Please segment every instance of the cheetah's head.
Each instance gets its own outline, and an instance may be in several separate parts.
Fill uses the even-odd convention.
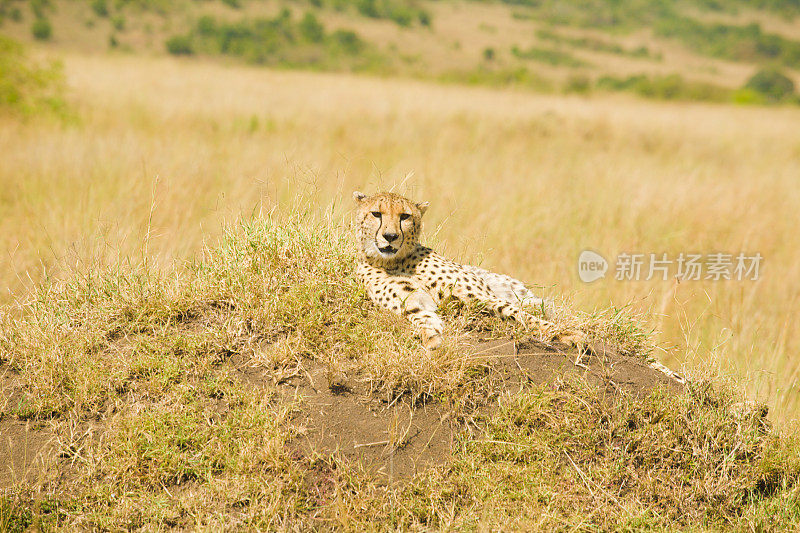
[[[361,250],[368,260],[384,263],[401,259],[413,251],[418,242],[421,226],[421,219],[428,207],[428,202],[415,203],[400,195],[388,192],[379,193],[369,196],[357,191],[352,194],[357,204],[356,220],[359,243]]]

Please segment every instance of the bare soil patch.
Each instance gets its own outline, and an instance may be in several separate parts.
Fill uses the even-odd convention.
[[[7,365],[0,365],[0,490],[19,483],[33,482],[52,456],[54,448],[52,431],[41,422],[20,420],[4,416],[9,410],[13,410],[21,397],[21,385],[17,377]]]
[[[278,378],[267,369],[251,367],[238,357],[232,359],[237,375],[255,386],[277,382],[282,397],[298,401],[301,407],[299,436],[293,442],[297,452],[307,456],[336,454],[346,462],[363,468],[386,482],[405,480],[432,465],[445,463],[449,458],[454,438],[468,426],[474,413],[490,413],[500,394],[515,394],[528,385],[538,385],[563,379],[568,376],[580,376],[592,385],[604,388],[611,394],[645,394],[659,386],[678,393],[684,389],[682,385],[654,369],[641,359],[623,355],[606,346],[594,346],[594,354],[580,354],[566,346],[550,345],[534,341],[490,340],[472,338],[465,343],[465,352],[469,357],[483,361],[479,368],[486,374],[480,377],[490,382],[489,393],[475,411],[466,410],[451,399],[448,404],[433,398],[414,401],[407,397],[390,399],[372,394],[358,376],[332,375],[325,366],[315,362],[303,363],[307,367]]]
[[[48,428],[29,421],[3,420],[0,423],[0,490],[17,484],[33,482],[52,458],[55,450],[53,433]]]

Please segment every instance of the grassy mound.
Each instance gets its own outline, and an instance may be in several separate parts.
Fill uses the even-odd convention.
[[[588,529],[675,528],[701,523],[709,527],[778,528],[800,523],[796,484],[800,469],[797,444],[772,432],[761,412],[733,409],[734,398],[699,385],[678,396],[659,389],[637,395],[600,388],[568,376],[543,384],[529,384],[494,396],[487,393],[491,376],[483,360],[466,355],[459,342],[468,335],[523,338],[532,335],[474,308],[445,305],[449,340],[442,350],[426,354],[404,322],[371,306],[352,274],[356,259],[346,235],[330,225],[306,220],[248,222],[230,230],[219,246],[206,251],[200,260],[165,273],[128,265],[51,282],[26,301],[4,310],[0,341],[1,429],[12,447],[34,431],[51,437],[39,464],[3,475],[0,529],[23,529],[31,525],[115,529],[331,527],[360,528],[569,528]],[[302,449],[297,444],[310,430],[303,395],[281,393],[282,382],[320,368],[333,391],[341,374],[359,383],[363,397],[381,398],[384,405],[404,405],[409,412],[423,404],[446,405],[459,430],[448,460],[405,483],[386,485],[341,454]],[[633,356],[646,350],[646,336],[622,313],[576,319],[595,336]],[[235,358],[263,372],[264,380],[249,384],[230,362]]]

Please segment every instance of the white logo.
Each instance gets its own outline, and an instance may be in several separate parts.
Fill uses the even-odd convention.
[[[609,267],[607,260],[599,254],[590,250],[585,250],[581,252],[578,261],[578,273],[580,280],[586,283],[590,283],[604,277]]]

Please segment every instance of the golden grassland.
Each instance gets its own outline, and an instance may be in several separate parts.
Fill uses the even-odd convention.
[[[279,210],[301,199],[312,213],[330,212],[346,224],[352,190],[394,189],[433,204],[427,218],[427,239],[450,256],[511,274],[584,312],[615,305],[645,315],[664,351],[655,355],[668,365],[695,375],[716,372],[738,379],[752,395],[769,403],[776,419],[792,425],[800,400],[796,384],[800,367],[798,333],[792,313],[798,305],[797,216],[800,205],[797,178],[800,174],[800,110],[789,108],[741,108],[719,105],[657,104],[619,98],[576,98],[330,74],[271,71],[212,63],[156,58],[73,54],[63,59],[76,117],[65,125],[49,120],[0,118],[0,244],[4,253],[0,268],[7,301],[67,264],[83,269],[120,257],[147,258],[158,266],[191,256],[218,237],[222,220]],[[578,254],[589,247],[612,259],[620,252],[760,252],[764,257],[761,280],[737,282],[614,281],[613,276],[586,286],[575,273]]]

